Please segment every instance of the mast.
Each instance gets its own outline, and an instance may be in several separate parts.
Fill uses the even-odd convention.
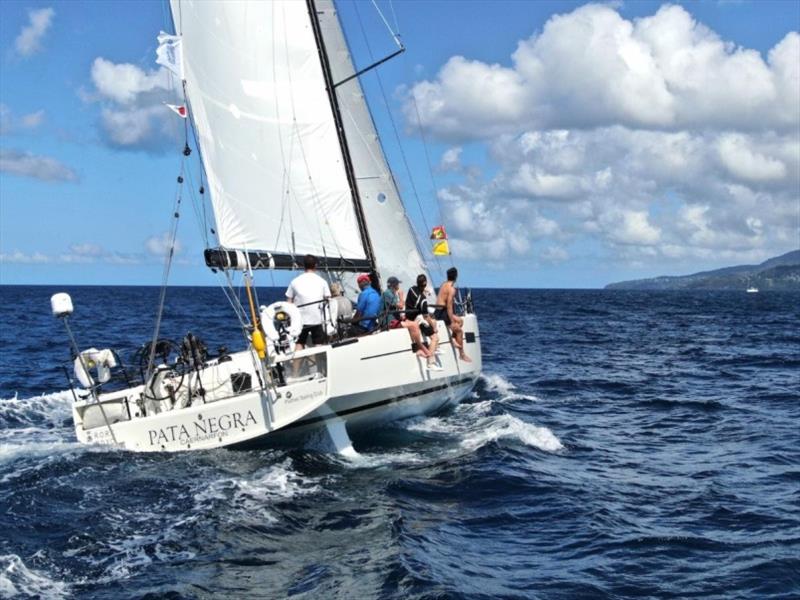
[[[312,28],[320,59],[324,80],[332,111],[343,158],[346,175],[351,192],[357,221],[364,250],[372,271],[377,271],[375,255],[366,225],[366,220],[363,209],[350,153],[346,138],[344,126],[337,98],[329,61],[319,22],[317,11],[314,0],[306,0]]]

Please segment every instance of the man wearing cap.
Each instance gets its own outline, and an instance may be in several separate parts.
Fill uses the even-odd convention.
[[[381,298],[377,291],[371,286],[370,275],[363,273],[357,277],[357,283],[361,291],[358,297],[354,320],[356,320],[356,328],[362,333],[368,333],[375,329],[377,322],[376,318],[380,311],[381,303]],[[358,320],[364,317],[371,317],[360,320]]]
[[[382,328],[397,327],[397,323],[401,320],[401,315],[397,310],[401,305],[401,300],[399,294],[399,286],[400,282],[397,277],[392,276],[387,279],[387,287],[381,295],[380,322],[379,324]]]
[[[323,318],[323,304],[325,300],[331,297],[331,292],[327,282],[323,278],[316,274],[317,261],[315,256],[309,254],[304,257],[304,273],[294,278],[288,287],[285,294],[288,301],[298,305],[303,323],[303,327],[296,343],[296,351],[304,348],[310,336],[313,344],[320,344],[324,343]]]

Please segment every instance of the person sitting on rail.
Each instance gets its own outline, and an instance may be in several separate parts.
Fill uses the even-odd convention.
[[[357,277],[357,283],[361,291],[358,297],[356,308],[356,312],[353,318],[355,325],[354,329],[357,336],[358,335],[372,332],[377,326],[377,317],[380,311],[381,299],[379,293],[372,287],[369,274],[363,273]]]
[[[425,358],[429,369],[436,369],[434,354],[425,347],[420,330],[419,325],[413,321],[406,318],[405,312],[401,310],[404,304],[402,291],[399,286],[401,282],[393,276],[387,279],[387,288],[381,296],[382,301],[381,314],[383,319],[382,326],[390,329],[401,327],[405,328],[408,332],[412,342],[412,347],[420,358]]]
[[[410,288],[405,299],[406,317],[416,323],[419,327],[422,335],[428,338],[429,342],[428,348],[432,355],[436,354],[439,338],[438,340],[437,326],[436,322],[430,315],[425,290],[427,283],[427,278],[423,273],[417,276],[417,285]]]
[[[456,292],[456,282],[458,273],[456,267],[451,267],[447,272],[447,281],[442,284],[437,299],[437,303],[438,307],[434,315],[437,320],[442,320],[451,332],[451,338],[453,345],[458,351],[461,360],[467,362],[473,362],[464,352],[463,319],[454,313],[454,300]]]

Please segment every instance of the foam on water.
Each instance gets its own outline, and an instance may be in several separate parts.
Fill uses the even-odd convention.
[[[227,519],[234,521],[243,519],[275,522],[276,518],[268,509],[277,502],[283,501],[296,497],[316,493],[321,489],[317,479],[304,476],[293,469],[291,459],[287,458],[282,462],[271,465],[249,476],[220,478],[205,484],[194,496],[195,504],[194,515],[206,510],[215,503],[224,503],[228,508]]]
[[[361,469],[367,469],[389,467],[400,465],[422,464],[428,461],[424,456],[418,453],[409,451],[401,452],[381,452],[377,453],[369,452],[357,452],[353,455],[349,454],[334,456],[333,461],[350,468]]]
[[[484,383],[488,391],[499,393],[501,395],[508,395],[514,392],[516,386],[500,374],[492,373],[484,373],[479,377]]]
[[[520,393],[515,385],[502,375],[495,373],[484,373],[479,377],[488,392],[495,393],[500,397],[500,401],[517,400],[517,399],[535,401],[540,400],[537,396],[529,394]],[[477,394],[473,397],[480,397]]]
[[[459,405],[451,414],[440,417],[419,417],[405,421],[404,425],[408,430],[422,432],[442,434],[458,438],[461,447],[470,451],[474,451],[491,442],[503,439],[510,439],[547,452],[555,452],[563,449],[563,444],[551,430],[528,422],[506,413],[495,415],[489,414],[494,404],[490,399],[476,403]]]
[[[40,571],[28,568],[19,556],[12,554],[7,555],[0,555],[0,597],[8,598],[19,596],[50,598],[66,598],[69,594],[69,588],[67,584],[50,578]]]
[[[31,426],[49,428],[63,427],[65,421],[71,419],[71,406],[73,398],[70,391],[67,390],[28,398],[19,398],[17,394],[12,398],[0,398],[0,424],[4,429]]]

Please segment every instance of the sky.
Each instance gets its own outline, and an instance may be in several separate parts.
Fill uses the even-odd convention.
[[[800,247],[800,5],[795,1],[604,2],[403,1],[377,3],[408,50],[361,79],[408,213],[428,250],[427,229],[442,223],[447,229],[462,284],[483,287],[590,288],[625,279],[687,273],[736,264],[755,263]],[[163,105],[176,99],[173,80],[155,61],[157,32],[172,29],[166,2],[36,2],[9,0],[0,3],[0,284],[58,284],[159,285],[183,149],[183,121]],[[217,285],[202,259],[206,228],[202,206],[185,201],[179,222],[177,252],[169,282],[176,285]],[[338,2],[341,19],[358,67],[392,51],[392,39],[371,2]],[[285,273],[258,274],[261,285],[282,284],[291,276]]]

